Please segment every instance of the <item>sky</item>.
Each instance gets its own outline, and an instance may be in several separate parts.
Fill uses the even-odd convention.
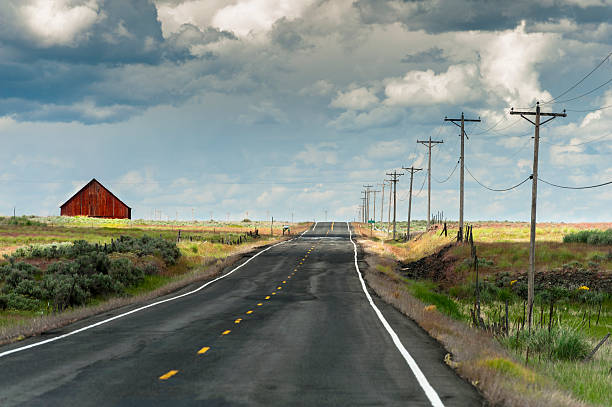
[[[498,190],[518,184],[532,173],[534,125],[509,112],[510,108],[532,110],[538,100],[544,112],[568,112],[541,127],[539,177],[562,186],[586,186],[612,181],[612,107],[612,56],[612,4],[612,0],[518,0],[506,5],[485,0],[331,0],[3,0],[0,9],[0,214],[59,215],[59,205],[94,177],[131,207],[134,218],[193,219],[243,219],[326,220],[353,220],[357,215],[363,185],[380,185],[389,171],[411,166],[425,168],[414,175],[412,219],[425,219],[427,210],[427,149],[415,141],[429,138],[445,141],[432,151],[432,211],[444,211],[446,218],[458,220],[459,184],[459,129],[443,118],[480,118],[482,122],[466,124],[465,220],[530,220],[531,182],[506,192],[489,191],[479,184]],[[575,191],[538,183],[538,221],[612,221],[612,186]],[[397,185],[399,219],[407,216],[409,176],[404,174]],[[376,194],[377,220],[380,215],[380,193]]]

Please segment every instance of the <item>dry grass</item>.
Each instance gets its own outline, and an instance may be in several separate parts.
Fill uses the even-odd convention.
[[[369,285],[381,298],[395,307],[412,319],[442,344],[449,353],[445,361],[461,375],[475,385],[492,405],[513,407],[526,406],[585,406],[568,394],[556,388],[550,381],[528,368],[523,366],[506,351],[501,346],[496,340],[487,333],[474,329],[459,321],[454,320],[444,315],[410,295],[405,284],[398,275],[393,272],[383,273],[376,270],[380,266],[392,270],[396,264],[392,256],[380,256],[372,247],[371,242],[359,242],[365,244],[366,260],[369,266],[365,271],[365,276]]]

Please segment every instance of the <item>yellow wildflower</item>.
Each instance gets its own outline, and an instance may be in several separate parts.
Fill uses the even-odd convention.
[[[589,287],[588,287],[584,285],[580,287],[579,286],[579,290],[590,290]]]
[[[517,282],[516,278],[514,281],[513,279],[510,283],[510,285],[512,285]]]

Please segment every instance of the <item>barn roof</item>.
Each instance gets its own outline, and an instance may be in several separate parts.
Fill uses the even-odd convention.
[[[92,180],[85,185],[68,199],[65,203],[60,206],[60,208],[64,207],[66,205],[79,194],[90,185],[95,182],[99,185],[112,196],[128,208],[132,209],[120,199],[107,188],[94,178]]]

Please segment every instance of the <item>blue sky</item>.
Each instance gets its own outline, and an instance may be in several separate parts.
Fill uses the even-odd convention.
[[[444,184],[459,158],[458,128],[442,121],[447,116],[481,117],[482,123],[467,126],[466,165],[480,182],[495,189],[512,186],[531,174],[533,125],[507,113],[510,107],[522,108],[554,98],[584,77],[612,51],[612,3],[608,0],[516,1],[506,8],[490,1],[309,0],[10,0],[0,3],[0,159],[0,213],[59,215],[59,205],[94,176],[132,207],[134,217],[152,218],[154,209],[171,218],[244,218],[264,219],[271,213],[276,219],[323,219],[325,209],[330,219],[351,220],[356,215],[362,185],[382,183],[385,172],[403,166],[426,166],[426,149],[415,141],[431,136],[445,141],[433,152],[432,210],[443,210],[450,219],[458,218],[458,170]],[[540,177],[556,184],[578,186],[612,181],[612,109],[600,109],[612,105],[612,84],[580,96],[612,79],[612,61],[610,57],[588,78],[553,103],[543,104],[543,111],[568,110],[568,117],[556,119],[541,129]],[[611,221],[612,187],[575,191],[539,185],[538,219],[544,221]],[[485,191],[466,174],[465,216],[469,220],[529,220],[531,184],[504,193]],[[415,176],[414,218],[426,218],[426,187],[424,170]],[[398,216],[406,217],[408,178],[400,178]]]

